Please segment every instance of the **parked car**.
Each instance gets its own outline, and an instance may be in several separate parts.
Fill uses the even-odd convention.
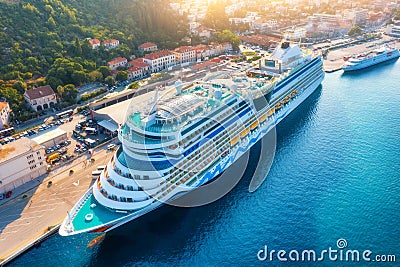
[[[108,150],[112,150],[117,146],[114,144],[109,144],[107,147]]]

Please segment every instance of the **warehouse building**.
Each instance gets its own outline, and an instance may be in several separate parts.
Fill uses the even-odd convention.
[[[63,141],[67,140],[67,132],[59,128],[54,129],[49,131],[45,131],[41,133],[37,136],[33,137],[31,140],[40,145],[44,146],[46,149],[58,144]]]
[[[25,137],[24,137],[15,141],[2,146],[0,144],[0,199],[10,195],[13,189],[21,185],[37,178],[46,173],[47,169],[47,165],[45,159],[45,154],[44,147]]]

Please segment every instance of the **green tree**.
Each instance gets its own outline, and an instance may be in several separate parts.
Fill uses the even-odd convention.
[[[81,85],[89,81],[89,77],[88,76],[84,71],[76,70],[71,74],[71,76],[72,82],[76,85]]]
[[[80,42],[78,38],[76,37],[72,44],[71,45],[70,50],[70,54],[74,56],[81,56],[82,54],[82,47]]]
[[[24,102],[22,94],[20,94],[17,90],[17,89],[10,87],[6,87],[2,89],[0,89],[0,97],[3,97],[7,99],[7,100],[10,104],[10,108],[14,111],[20,110],[20,105]]]
[[[75,104],[77,100],[78,91],[74,85],[72,84],[68,84],[62,87],[58,87],[57,90],[60,93],[62,100],[69,104]]]
[[[128,75],[127,71],[119,71],[116,76],[116,80],[119,81],[123,81],[127,80],[128,76]]]
[[[356,36],[361,34],[362,32],[362,28],[361,30],[360,26],[356,25],[357,26],[353,26],[348,32],[348,35],[351,36]]]
[[[113,77],[111,76],[107,76],[104,80],[105,83],[109,86],[113,86],[115,83],[115,81]]]
[[[13,88],[17,90],[19,92],[17,93],[24,94],[27,88],[27,84],[25,82],[21,81],[17,81],[13,84]]]
[[[98,69],[98,71],[102,73],[104,79],[111,74],[111,72],[109,68],[105,66],[100,66]]]
[[[224,30],[222,31],[217,33],[217,37],[216,37],[218,42],[227,42],[231,43],[234,49],[237,49],[239,45],[241,42],[240,38],[234,34],[229,30]]]
[[[229,25],[229,20],[225,12],[225,4],[221,2],[214,2],[209,5],[208,10],[204,19],[203,22],[204,25],[211,28],[216,30],[220,30],[227,29]]]
[[[48,25],[50,29],[55,29],[56,25],[56,23],[53,17],[51,15],[47,21],[47,25]]]
[[[101,72],[97,70],[93,70],[95,71],[91,71],[88,75],[88,76],[90,80],[90,81],[95,82],[101,82],[103,80],[103,76]]]

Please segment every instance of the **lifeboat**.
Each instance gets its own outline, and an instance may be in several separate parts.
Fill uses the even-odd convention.
[[[295,90],[291,93],[291,97],[293,97],[297,94],[297,90]]]
[[[282,107],[282,103],[280,101],[275,107],[276,110],[278,110]]]
[[[239,136],[234,137],[230,142],[231,147],[232,146],[236,144],[239,140]]]
[[[275,112],[275,108],[270,109],[267,113],[268,116],[274,115],[272,114]]]
[[[267,114],[265,114],[261,116],[259,120],[261,122],[265,120],[267,116]]]
[[[241,138],[245,137],[249,132],[249,129],[247,128],[241,132],[240,135]]]
[[[283,101],[284,104],[287,104],[289,102],[290,98],[290,96],[286,96]]]
[[[258,121],[254,121],[250,126],[250,129],[253,130],[258,126],[259,122]]]

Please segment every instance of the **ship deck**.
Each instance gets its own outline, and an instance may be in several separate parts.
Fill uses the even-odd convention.
[[[84,203],[75,216],[72,221],[75,231],[81,231],[87,229],[93,228],[123,217],[128,214],[113,212],[103,206],[96,201],[92,194]],[[89,214],[93,214],[93,219],[89,221],[84,218]],[[95,204],[96,206],[92,208],[90,205]]]

